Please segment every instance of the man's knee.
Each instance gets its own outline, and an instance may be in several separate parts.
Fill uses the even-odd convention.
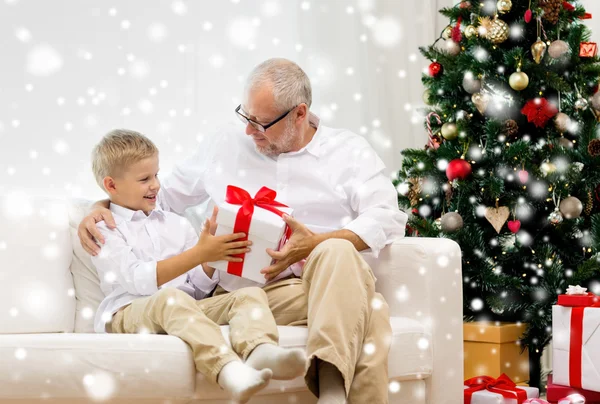
[[[358,251],[350,241],[344,239],[336,238],[332,238],[323,241],[316,246],[312,253],[313,254],[321,254],[325,252],[330,253],[337,253],[341,254],[354,253]]]
[[[182,302],[191,298],[188,294],[179,289],[171,287],[167,287],[159,290],[155,295],[155,299],[158,303],[163,304],[168,306],[181,304]]]
[[[268,306],[268,300],[266,292],[262,288],[258,287],[246,287],[233,292],[235,293],[235,297],[240,299],[246,302],[253,303],[258,303],[263,304]]]

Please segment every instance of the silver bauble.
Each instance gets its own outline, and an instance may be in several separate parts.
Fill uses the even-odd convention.
[[[560,40],[556,40],[551,43],[547,50],[548,53],[552,58],[557,59],[563,56],[569,52],[569,45],[564,41]]]
[[[579,97],[575,103],[575,108],[579,110],[583,110],[587,109],[589,105],[588,101],[584,98],[583,97]]]
[[[457,231],[463,227],[463,220],[459,213],[455,212],[448,212],[442,216],[441,221],[441,228],[443,232],[449,233]]]
[[[571,196],[561,201],[559,206],[560,212],[566,219],[572,219],[580,217],[583,210],[583,204],[578,198]]]
[[[475,78],[473,74],[469,72],[464,75],[462,83],[464,90],[470,94],[478,93],[481,89],[481,80]]]
[[[559,210],[558,209],[554,211],[549,215],[548,219],[551,224],[556,225],[562,223],[563,219],[563,217]]]
[[[561,132],[567,132],[570,125],[570,117],[566,114],[562,112],[561,112],[556,115],[556,116],[554,120],[556,128]]]
[[[600,110],[600,92],[598,92],[592,97],[591,101],[593,108],[597,110]]]

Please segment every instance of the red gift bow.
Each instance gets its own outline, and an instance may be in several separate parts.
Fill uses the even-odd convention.
[[[485,390],[502,395],[505,398],[517,399],[517,404],[522,404],[527,398],[527,394],[525,390],[517,388],[515,383],[504,373],[496,379],[488,376],[482,376],[473,378],[466,380],[464,384],[470,388],[464,390],[464,404],[470,404],[471,402],[472,395],[476,392]]]
[[[275,201],[276,191],[263,186],[256,194],[254,198],[245,190],[235,186],[227,186],[225,201],[234,205],[242,205],[236,216],[233,233],[243,232],[247,236],[238,241],[243,241],[247,240],[250,226],[255,206],[265,209],[282,217],[285,213],[275,207],[289,207],[279,202]],[[237,276],[241,276],[243,271],[243,261],[241,262],[228,262],[227,272]],[[286,225],[285,239],[291,237],[291,229]],[[244,259],[245,252],[234,256]]]
[[[566,1],[564,1],[563,4],[563,8],[564,8],[569,11],[575,11],[576,8],[572,5]],[[592,14],[587,12],[579,19],[590,19],[592,18]]]
[[[570,325],[570,339],[569,362],[569,386],[576,388],[582,388],[581,384],[583,335],[583,320],[585,307],[600,307],[600,302],[596,299],[591,299],[586,302],[581,301],[579,306],[569,306],[572,307]],[[594,295],[589,293],[585,296]]]

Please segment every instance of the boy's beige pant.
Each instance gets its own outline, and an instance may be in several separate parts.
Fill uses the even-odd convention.
[[[257,345],[264,343],[278,344],[277,326],[269,309],[266,293],[260,288],[250,287],[237,290],[232,293],[216,296],[198,301],[181,290],[173,288],[164,288],[151,296],[138,299],[114,315],[112,321],[107,326],[107,331],[114,333],[130,333],[147,332],[157,334],[167,334],[179,337],[192,348],[196,369],[216,384],[218,375],[224,365],[234,360],[245,359]],[[219,326],[230,324],[230,338],[233,352],[227,345]]]
[[[315,358],[328,362],[336,366],[344,378],[349,404],[388,404],[388,356],[392,333],[389,318],[389,308],[383,297],[375,291],[375,278],[371,269],[351,243],[341,239],[329,239],[319,244],[308,257],[304,266],[302,278],[289,278],[266,285],[263,289],[267,294],[271,310],[278,325],[308,325],[307,353],[312,362],[305,377],[308,388],[317,396],[319,391],[317,370]],[[218,287],[214,295],[227,297],[227,292]]]

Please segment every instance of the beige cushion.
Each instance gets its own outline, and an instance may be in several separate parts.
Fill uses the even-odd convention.
[[[91,257],[82,247],[77,234],[77,230],[80,222],[91,210],[92,201],[81,199],[70,199],[68,208],[69,216],[69,228],[73,250],[73,257],[70,269],[73,277],[73,281],[75,289],[76,304],[75,333],[93,333],[94,329],[93,325],[95,313],[99,305],[104,298],[104,295],[100,287],[100,283],[98,275],[91,261]]]

